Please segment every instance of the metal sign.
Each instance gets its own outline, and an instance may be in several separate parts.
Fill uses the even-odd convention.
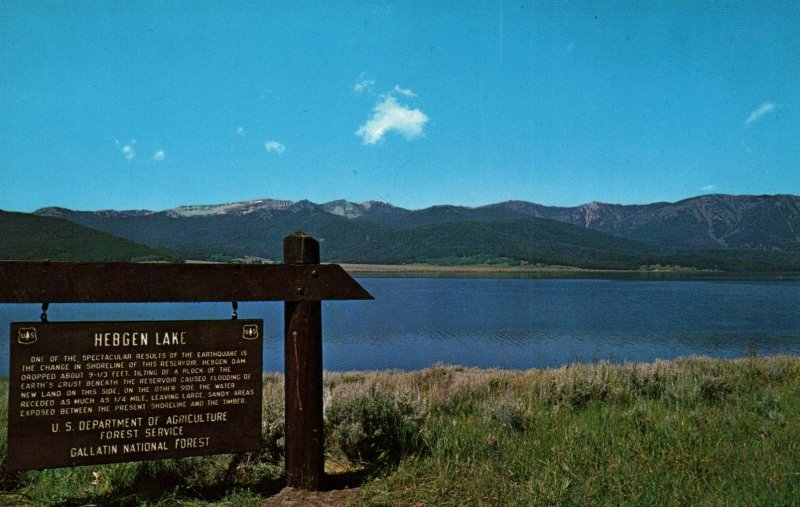
[[[263,320],[218,320],[211,321],[79,322],[49,323],[11,323],[7,470],[11,471],[251,451],[260,447],[262,404],[262,358]]]

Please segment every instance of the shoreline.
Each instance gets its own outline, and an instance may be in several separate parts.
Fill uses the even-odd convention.
[[[621,277],[628,278],[673,277],[704,278],[702,277],[741,279],[800,279],[800,271],[727,271],[716,269],[705,269],[668,265],[656,265],[648,269],[617,269],[585,268],[562,265],[525,265],[517,266],[505,264],[483,264],[443,265],[420,263],[398,264],[375,264],[326,261],[321,264],[336,264],[349,273],[368,276],[375,275],[385,275],[401,277],[438,276],[452,275],[470,277],[490,277],[496,275],[508,275],[550,278],[595,278],[608,276],[614,278]],[[198,259],[183,259],[181,263],[192,264],[242,264],[246,265],[257,264],[279,266],[283,263],[273,260],[260,258],[255,263],[251,260],[237,259],[230,261],[213,261]]]
[[[348,272],[361,274],[384,273],[401,273],[405,274],[422,273],[467,273],[490,274],[500,273],[519,274],[645,274],[669,274],[673,273],[682,274],[700,274],[721,273],[718,271],[664,266],[664,269],[638,270],[620,270],[583,268],[557,265],[541,266],[532,265],[522,266],[496,265],[466,265],[460,266],[452,265],[412,264],[373,264],[341,263],[340,265]]]
[[[634,369],[662,367],[666,365],[677,365],[694,362],[708,362],[741,366],[753,361],[783,361],[796,362],[800,367],[800,355],[795,355],[784,352],[765,354],[745,355],[731,357],[718,357],[710,355],[688,355],[671,358],[655,358],[651,360],[631,361],[614,361],[603,359],[596,361],[579,361],[550,366],[523,368],[484,367],[443,362],[436,362],[424,367],[406,370],[401,368],[379,368],[371,369],[323,370],[323,374],[326,379],[342,377],[383,375],[402,376],[426,375],[429,371],[439,371],[444,370],[466,374],[474,374],[485,375],[493,374],[512,375],[538,375],[548,373],[566,372],[570,370],[604,368]],[[264,370],[260,373],[264,379],[272,379],[285,376],[285,372],[273,370]],[[0,382],[9,382],[11,377],[7,374],[0,375]]]

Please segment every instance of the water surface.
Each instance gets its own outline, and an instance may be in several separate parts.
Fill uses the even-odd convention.
[[[359,277],[359,282],[376,297],[374,301],[323,302],[324,363],[327,370],[380,369],[420,369],[439,362],[469,366],[524,369],[556,366],[577,361],[649,361],[691,355],[735,357],[751,354],[800,354],[800,279],[774,279],[613,279],[607,277],[596,279],[488,278],[403,278]],[[76,320],[166,320],[231,318],[231,303],[156,303],[148,304],[52,304],[47,314],[51,321]],[[283,371],[283,303],[239,303],[239,318],[263,318],[265,322],[264,370]],[[27,305],[0,305],[0,328],[7,338],[10,321],[38,321],[40,306]],[[8,375],[8,339],[0,347],[0,375]]]

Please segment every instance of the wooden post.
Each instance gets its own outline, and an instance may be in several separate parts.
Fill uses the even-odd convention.
[[[323,407],[321,301],[285,301],[285,350],[285,463],[288,486],[312,490],[320,489],[324,471]],[[313,238],[303,233],[294,233],[284,238],[284,264],[320,264],[319,243]],[[303,295],[308,288],[300,286],[293,288],[298,295]]]

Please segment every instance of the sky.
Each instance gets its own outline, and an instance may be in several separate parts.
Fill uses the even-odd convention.
[[[267,198],[322,202],[379,200],[414,209],[440,204],[475,206],[513,199],[567,207],[593,201],[627,204],[678,200],[708,193],[800,195],[800,1],[729,2],[655,1],[500,2],[356,1],[29,1],[5,0],[0,3],[0,209],[26,212],[50,205],[78,209],[165,209],[188,204],[209,204]]]

